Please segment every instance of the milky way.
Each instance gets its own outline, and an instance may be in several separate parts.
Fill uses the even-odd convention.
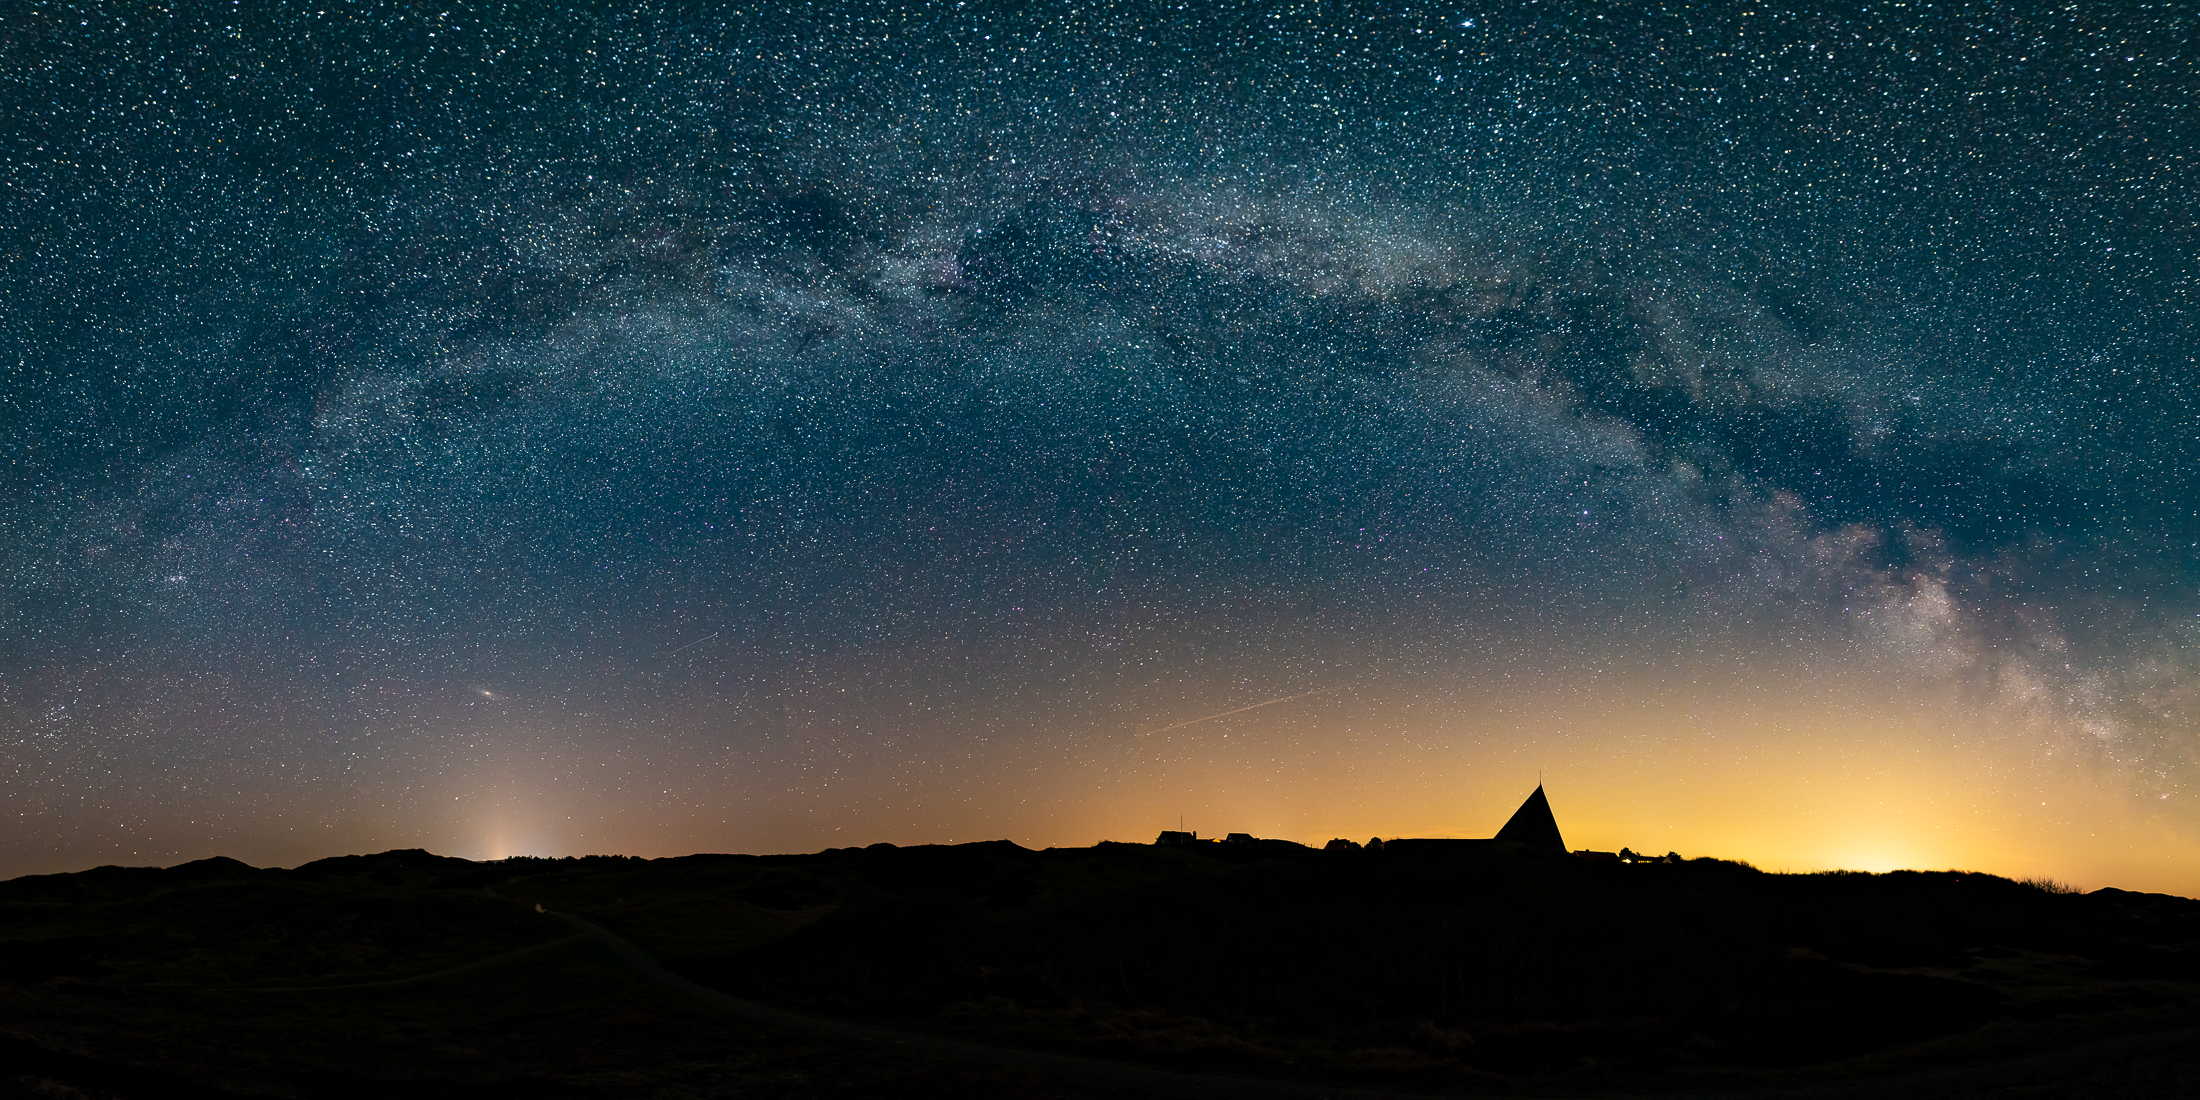
[[[1786,13],[1594,6],[848,4],[761,13],[342,5],[280,15],[32,4],[4,27],[0,351],[0,744],[8,873],[230,853],[267,862],[411,844],[460,853],[797,849],[861,841],[1142,839],[1186,811],[1217,831],[1486,833],[1541,766],[1571,839],[1775,850],[1782,823],[1710,825],[1659,790],[1760,788],[1760,815],[1839,819],[1845,789],[1962,801],[1876,829],[1913,858],[2200,887],[2195,691],[2200,688],[2200,523],[2195,522],[2196,19],[2189,3],[2026,14],[1991,6],[1867,5]],[[2030,866],[2011,853],[2112,823],[2094,846]],[[1838,863],[1846,850],[1794,840],[1797,865]]]

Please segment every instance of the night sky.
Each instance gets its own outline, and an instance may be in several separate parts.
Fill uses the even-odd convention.
[[[0,875],[229,855],[264,865],[405,846],[461,855],[800,851],[874,842],[1149,840],[1164,827],[1288,837],[1489,836],[1542,776],[1570,846],[1747,858],[1769,869],[1951,867],[2200,893],[2200,133],[2196,6],[1877,3],[1783,11],[1675,5],[821,3],[710,12],[413,3],[69,5],[20,0],[0,29]]]

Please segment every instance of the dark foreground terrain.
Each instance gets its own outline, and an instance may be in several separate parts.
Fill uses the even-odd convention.
[[[113,868],[0,882],[0,1096],[650,1097],[1471,1095],[2200,1096],[2200,901],[2106,890],[2079,895],[1968,873],[1774,875],[1715,860],[1645,865],[1595,863],[1489,842],[1404,842],[1360,852],[1243,845],[1028,850],[1000,842],[949,847],[840,849],[806,856],[469,861],[404,850],[269,871],[218,858],[166,869]]]

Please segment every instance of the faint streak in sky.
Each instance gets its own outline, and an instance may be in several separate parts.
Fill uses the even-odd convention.
[[[1138,731],[1140,736],[1176,730],[1192,725],[1265,707],[1334,691],[1336,687],[1329,687],[1269,700],[1197,718],[1150,730]]]
[[[721,631],[715,631],[665,654],[664,658],[669,658],[720,635]]]

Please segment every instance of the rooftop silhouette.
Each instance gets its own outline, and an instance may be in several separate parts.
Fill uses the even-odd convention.
[[[1549,849],[1564,854],[1567,850],[1543,789],[1540,783],[1493,839]]]

